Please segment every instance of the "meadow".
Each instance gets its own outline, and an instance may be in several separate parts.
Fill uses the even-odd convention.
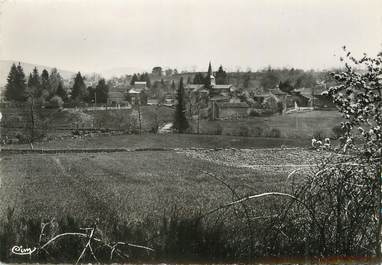
[[[316,135],[320,135],[323,137],[333,137],[334,135],[333,128],[339,125],[342,120],[340,113],[337,111],[319,111],[315,111],[299,112],[281,115],[277,114],[267,117],[250,117],[245,119],[235,120],[217,120],[213,121],[201,120],[199,125],[200,129],[200,133],[208,134],[231,135],[236,135],[258,137],[269,137],[303,139],[310,139]],[[196,121],[192,123],[194,132],[197,132],[197,124]]]
[[[34,148],[95,148],[127,148],[131,149],[144,148],[202,148],[265,148],[292,147],[305,147],[310,146],[310,139],[297,139],[256,137],[213,135],[181,134],[148,134],[137,135],[133,134],[129,135],[110,135],[90,137],[64,137],[50,141],[34,142]],[[3,146],[6,148],[30,148],[30,144],[11,144]]]
[[[204,153],[200,156],[194,155],[203,152],[195,151],[151,151],[119,153],[73,154],[58,154],[54,155],[34,154],[2,155],[0,163],[0,202],[1,216],[5,217],[5,212],[8,207],[15,208],[15,215],[34,217],[63,217],[69,214],[83,219],[109,216],[122,221],[143,220],[148,217],[157,219],[174,207],[195,211],[208,211],[228,200],[232,194],[221,183],[206,173],[213,173],[237,189],[240,194],[254,193],[284,190],[287,175],[294,169],[311,162],[306,159],[312,156],[310,151],[294,150],[281,150],[270,152],[266,150],[240,151],[236,150]],[[236,155],[236,160],[242,162],[236,165],[227,163],[224,159],[232,159]],[[244,165],[260,164],[264,167],[253,167]],[[304,154],[304,159],[298,158],[300,153]]]

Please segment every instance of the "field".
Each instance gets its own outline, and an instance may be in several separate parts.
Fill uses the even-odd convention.
[[[123,147],[140,150],[126,152],[68,153],[42,154],[30,153],[16,154],[1,152],[0,163],[0,222],[9,222],[7,215],[10,209],[15,209],[11,221],[17,227],[23,224],[23,220],[65,220],[69,216],[81,223],[89,223],[99,219],[99,225],[106,234],[121,240],[134,240],[131,242],[144,242],[158,234],[165,236],[149,242],[151,246],[159,250],[154,257],[160,260],[197,260],[203,257],[207,259],[215,258],[219,260],[248,258],[248,252],[238,253],[237,250],[250,245],[247,228],[242,217],[235,211],[226,211],[207,217],[199,228],[194,225],[192,218],[202,215],[234,199],[230,188],[234,189],[237,196],[275,191],[280,192],[291,192],[292,186],[301,180],[301,176],[312,168],[320,153],[303,147],[305,142],[285,139],[198,135],[162,135],[146,134],[79,138],[39,143],[35,143],[35,148],[59,149],[109,147]],[[258,219],[258,216],[274,216],[281,207],[288,202],[278,198],[263,198],[250,203],[251,209],[253,232],[262,245],[256,255],[260,256],[272,253],[268,246],[272,241],[265,219]],[[75,250],[65,249],[66,258],[62,261],[70,261],[79,254]],[[39,221],[33,226],[35,231],[30,244],[34,244],[38,234]],[[296,169],[300,170],[295,179],[288,178],[289,174]],[[135,258],[145,260],[151,256],[137,253]],[[69,232],[77,227],[68,223],[59,223],[67,227]],[[222,228],[218,225],[223,215],[227,217]],[[198,249],[189,249],[189,244],[198,246]],[[228,248],[232,251],[221,252],[221,248]],[[29,147],[21,144],[9,147]],[[183,229],[196,232],[185,233]],[[12,244],[13,240],[3,244]]]
[[[206,210],[215,207],[229,195],[223,186],[203,172],[212,172],[235,186],[241,187],[242,192],[258,192],[283,189],[282,183],[289,171],[301,164],[305,165],[310,163],[311,152],[300,148],[293,150],[271,150],[265,149],[239,150],[235,149],[215,151],[208,150],[200,151],[189,151],[181,149],[177,151],[153,151],[110,153],[37,155],[33,154],[3,155],[0,162],[1,213],[8,207],[14,207],[19,214],[30,216],[81,215],[98,216],[106,212],[122,220],[147,217],[149,215],[159,216],[170,207],[178,206],[196,210],[201,209]],[[186,148],[192,147],[207,148],[253,148],[276,147],[282,144],[293,146],[293,142],[268,139],[242,137],[181,135],[151,135],[147,136],[132,136],[96,137],[57,142],[42,143],[36,147],[51,148],[121,146],[132,148],[157,148],[161,147]],[[266,170],[268,164],[287,165]],[[304,160],[299,158],[302,153],[306,153]]]
[[[34,147],[36,148],[127,148],[131,149],[142,148],[228,148],[257,148],[292,147],[303,147],[310,146],[310,140],[278,138],[252,137],[229,136],[219,135],[165,134],[144,134],[142,135],[119,135],[75,138],[69,137],[50,141],[38,142],[34,143]],[[4,146],[7,148],[30,148],[30,144],[15,144]]]
[[[237,120],[224,120],[210,121],[202,120],[200,123],[200,132],[208,134],[239,135],[259,137],[277,137],[286,138],[311,139],[316,133],[326,137],[333,137],[333,127],[338,126],[342,119],[338,111],[309,111],[311,112],[293,113],[282,115],[277,114],[267,117],[251,117],[247,119]],[[197,127],[196,122],[192,123],[195,131]]]

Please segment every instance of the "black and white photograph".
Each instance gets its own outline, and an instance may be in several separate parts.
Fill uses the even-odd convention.
[[[382,264],[382,0],[0,0],[0,264]]]

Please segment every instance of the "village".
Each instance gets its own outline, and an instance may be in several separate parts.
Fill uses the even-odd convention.
[[[124,107],[131,108],[138,105],[162,105],[170,107],[174,107],[176,103],[175,87],[174,82],[179,81],[179,76],[188,76],[187,82],[184,86],[186,114],[191,118],[196,119],[223,120],[230,120],[246,118],[253,116],[263,116],[275,114],[286,114],[294,112],[299,112],[319,110],[332,110],[336,108],[328,96],[322,93],[327,90],[327,84],[323,82],[318,81],[310,87],[294,88],[288,91],[284,91],[280,89],[279,84],[270,89],[256,88],[245,88],[241,85],[228,84],[224,79],[223,82],[217,82],[215,75],[219,74],[219,72],[213,72],[210,64],[204,80],[199,83],[192,82],[190,76],[196,75],[192,73],[180,74],[173,79],[169,79],[167,87],[163,79],[164,74],[161,67],[154,68],[151,76],[155,83],[149,87],[147,81],[135,81],[128,85],[115,83],[110,86],[108,97],[107,106],[111,107],[122,108]]]

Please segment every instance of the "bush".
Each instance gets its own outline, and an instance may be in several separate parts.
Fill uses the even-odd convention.
[[[51,108],[62,108],[64,103],[60,96],[55,96],[53,97],[49,100],[49,102],[46,106],[46,107]]]
[[[334,134],[334,139],[338,139],[344,135],[344,131],[342,127],[343,126],[338,125],[336,127],[335,125],[332,129],[332,130]]]
[[[31,139],[31,137],[25,133],[20,132],[16,132],[15,136],[18,140],[18,143],[24,144],[25,143],[29,143]]]
[[[325,138],[325,136],[323,132],[321,131],[315,131],[313,134],[313,138],[317,140],[323,141]]]

